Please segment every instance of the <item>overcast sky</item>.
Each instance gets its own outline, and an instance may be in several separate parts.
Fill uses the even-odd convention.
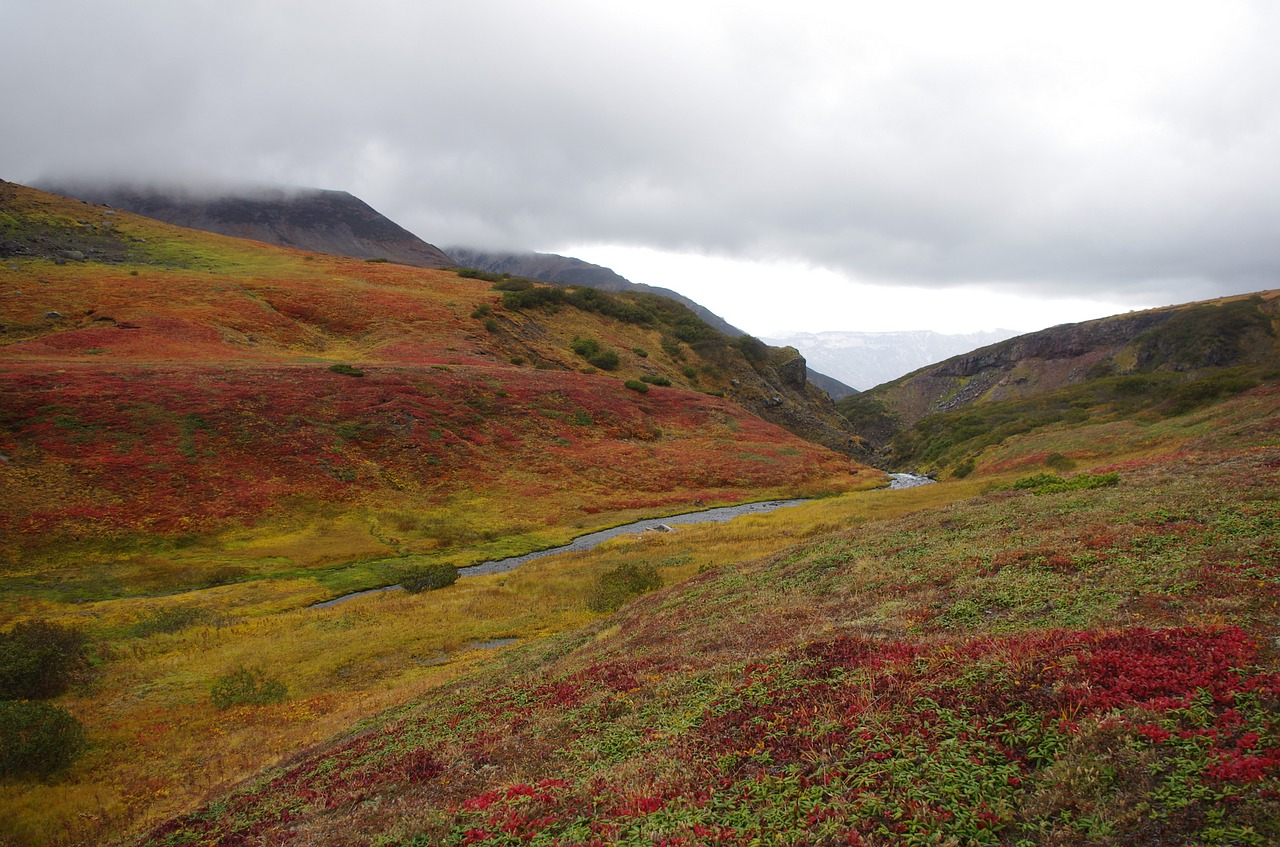
[[[20,182],[79,175],[273,183],[349,190],[431,243],[564,252],[608,265],[634,281],[676,288],[759,336],[788,330],[1040,328],[1054,323],[1280,285],[1280,3],[1263,1],[839,2],[497,0],[275,0],[0,0],[0,177]]]

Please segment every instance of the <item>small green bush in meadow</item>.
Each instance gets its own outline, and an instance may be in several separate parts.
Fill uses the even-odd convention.
[[[651,374],[645,374],[640,377],[641,381],[653,385],[665,387],[671,386],[671,382],[666,376]]]
[[[354,377],[363,377],[365,372],[353,366],[346,364],[340,363],[329,366],[329,370],[337,374]]]
[[[449,586],[455,583],[459,576],[457,568],[451,565],[443,563],[432,563],[411,568],[403,573],[400,584],[411,593],[418,593],[435,590]]]
[[[241,666],[234,671],[219,678],[212,685],[210,691],[213,704],[216,708],[222,710],[241,705],[261,706],[281,702],[287,698],[287,688],[280,680],[267,677],[265,671],[259,668],[248,668]]]
[[[606,613],[615,611],[632,598],[661,587],[662,582],[655,566],[625,563],[600,575],[587,600],[587,605],[592,611]]]
[[[586,338],[575,338],[570,345],[570,349],[578,355],[588,359],[592,356],[600,352],[601,348],[599,342],[594,339]]]
[[[69,766],[85,748],[85,735],[83,727],[78,720],[64,709],[40,702],[20,702],[0,701],[0,777],[26,775],[46,777]]]
[[[647,393],[649,390],[649,385],[646,383],[639,380],[629,379],[624,382],[625,388],[641,393]]]
[[[1020,479],[1005,488],[1015,490],[1028,490],[1037,495],[1059,493],[1069,491],[1094,489],[1113,486],[1119,484],[1119,474],[1114,472],[1102,474],[1079,474],[1068,479],[1054,474],[1042,473]]]
[[[36,620],[21,622],[8,632],[0,635],[0,700],[28,700],[54,697],[65,691],[72,681],[88,668],[88,640],[80,630],[49,622]]]
[[[589,357],[586,361],[593,366],[602,370],[611,371],[616,369],[620,362],[618,354],[611,350],[604,350]]]
[[[647,351],[642,348],[636,347],[632,351],[634,354],[642,358],[647,358],[649,355]]]

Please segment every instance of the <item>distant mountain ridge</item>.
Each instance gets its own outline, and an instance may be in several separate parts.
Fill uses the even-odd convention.
[[[945,334],[932,331],[864,332],[829,331],[813,333],[795,333],[761,339],[772,345],[796,347],[814,367],[861,392],[950,357],[1017,336],[1019,332],[1007,328],[963,334]]]
[[[51,192],[139,214],[179,226],[303,250],[362,259],[382,259],[423,268],[446,268],[458,265],[450,256],[387,218],[360,199],[345,191],[314,189],[251,188],[196,191],[179,187],[70,182],[40,186]]]
[[[1280,372],[1280,289],[1124,314],[1030,333],[958,355],[840,401],[839,406],[878,464],[940,472],[962,470],[982,461],[983,451],[1018,433],[1039,427],[1110,415],[1115,419],[1178,414],[1274,379]]]

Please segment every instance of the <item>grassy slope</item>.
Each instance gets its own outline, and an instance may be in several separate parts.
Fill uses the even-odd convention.
[[[241,843],[590,844],[1273,844],[1280,838],[1280,698],[1276,608],[1280,598],[1280,386],[1271,383],[1186,415],[1095,428],[1093,471],[1119,473],[1115,487],[1047,494],[992,488],[1038,467],[1024,459],[1018,471],[906,491],[846,495],[738,527],[636,540],[559,567],[574,571],[627,561],[667,561],[690,578],[581,629],[509,651],[463,677],[152,831],[145,844]],[[1090,429],[1057,425],[1009,440],[1030,457]]]
[[[579,309],[505,311],[489,283],[441,272],[318,256],[206,235],[0,183],[0,327],[0,627],[33,616],[80,626],[96,640],[96,681],[59,700],[87,725],[92,749],[65,777],[50,784],[8,781],[0,792],[0,842],[95,841],[184,808],[208,791],[458,675],[458,665],[433,662],[494,636],[531,638],[576,628],[595,617],[582,603],[593,573],[469,579],[447,592],[380,606],[309,613],[304,605],[350,590],[395,582],[406,563],[465,563],[555,545],[583,532],[645,516],[777,496],[836,492],[881,484],[882,475],[764,422],[731,401],[694,389],[726,388],[731,375],[654,328],[621,323]],[[266,712],[217,712],[208,701],[211,681],[244,663],[284,670],[292,700]],[[617,351],[622,362],[612,374],[595,370],[569,348],[580,335]],[[622,383],[641,374],[665,375],[676,385],[639,394]],[[333,364],[351,365],[364,376],[334,372]]]

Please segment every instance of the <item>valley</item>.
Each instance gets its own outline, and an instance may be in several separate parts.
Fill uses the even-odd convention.
[[[15,686],[29,670],[28,631],[76,658],[56,693],[1,697],[0,731],[11,732],[29,699],[75,719],[29,755],[76,748],[45,770],[10,757],[0,778],[0,845],[433,844],[1263,845],[1280,842],[1280,320],[1276,290],[1047,330],[978,349],[834,403],[810,384],[799,352],[720,332],[682,304],[645,292],[550,286],[494,270],[421,267],[309,252],[192,230],[3,182],[0,189],[0,683]],[[673,524],[458,579],[477,563],[526,555],[643,519]],[[746,503],[804,500],[722,523],[669,516]],[[324,600],[444,573],[431,587]],[[890,472],[928,473],[937,483],[890,489]]]

